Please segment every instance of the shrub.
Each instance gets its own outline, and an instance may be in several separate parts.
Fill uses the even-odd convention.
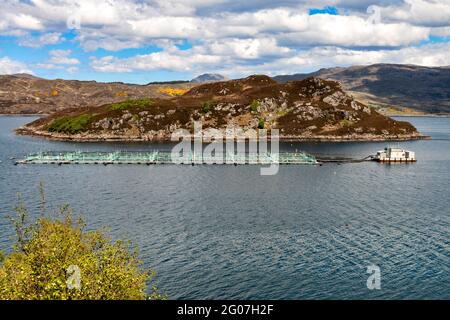
[[[209,102],[204,102],[202,105],[202,112],[205,113],[206,113],[212,110],[213,107],[211,103]]]
[[[131,250],[129,245],[122,241],[112,241],[103,231],[86,231],[84,221],[73,217],[72,210],[67,206],[63,206],[53,218],[43,215],[34,223],[28,225],[27,220],[28,215],[24,205],[20,204],[16,209],[17,213],[17,218],[13,220],[17,236],[17,241],[13,248],[12,253],[0,260],[0,299],[27,299],[51,300],[70,299],[161,299],[166,297],[159,295],[154,286],[150,295],[146,295],[146,282],[151,279],[154,273],[142,269],[142,263],[138,258],[136,250]]]
[[[52,121],[45,129],[51,132],[58,132],[62,133],[75,134],[86,130],[89,123],[92,117],[92,116],[87,114],[83,114],[78,116],[73,117],[69,116],[60,117]]]
[[[252,112],[257,112],[258,110],[259,105],[260,107],[260,102],[256,100],[253,100],[250,106],[250,108]]]
[[[265,123],[264,119],[259,119],[258,126],[257,125],[258,129],[264,129],[265,125]]]
[[[131,100],[127,100],[120,102],[112,104],[111,105],[111,110],[126,110],[134,108],[146,108],[152,106],[154,102],[152,99],[145,98],[143,99]]]

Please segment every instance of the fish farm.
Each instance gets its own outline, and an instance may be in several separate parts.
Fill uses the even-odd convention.
[[[141,164],[145,165],[168,164],[183,164],[190,165],[213,164],[228,164],[232,165],[245,164],[265,165],[276,164],[317,164],[319,163],[314,156],[301,152],[290,153],[286,152],[275,154],[268,153],[242,154],[225,153],[205,156],[204,154],[189,153],[177,155],[176,159],[172,159],[172,153],[167,151],[163,152],[155,151],[146,152],[128,151],[119,151],[117,152],[44,152],[28,155],[22,160],[16,162],[15,164],[55,164],[59,165],[66,164],[101,164],[105,165],[122,164]]]

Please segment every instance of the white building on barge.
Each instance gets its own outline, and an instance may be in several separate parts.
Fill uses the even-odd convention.
[[[379,151],[378,151],[374,159],[377,161],[382,162],[416,162],[415,153],[411,151],[399,148],[394,148],[388,147],[383,150]]]

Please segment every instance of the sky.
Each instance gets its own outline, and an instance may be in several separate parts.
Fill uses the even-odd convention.
[[[188,80],[202,73],[220,73],[232,79],[254,74],[274,75],[312,72],[321,68],[379,63],[397,63],[430,66],[450,66],[450,0],[277,0],[236,1],[232,0],[0,0],[0,74],[28,73],[45,78],[92,80],[108,82],[117,81],[133,83],[147,83],[151,81]]]

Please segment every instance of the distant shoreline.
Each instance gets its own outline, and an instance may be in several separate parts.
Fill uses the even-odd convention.
[[[0,113],[0,117],[45,117],[49,115],[50,114],[24,114],[18,113],[20,114],[8,114]]]
[[[426,118],[450,118],[450,114],[445,115],[435,114],[428,114],[420,115],[413,114],[409,115],[386,115],[384,116],[393,117],[409,117]]]

